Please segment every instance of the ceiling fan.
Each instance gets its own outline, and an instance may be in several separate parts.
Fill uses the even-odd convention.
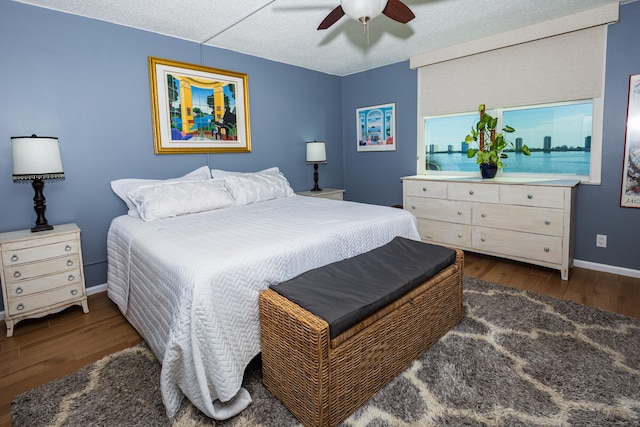
[[[403,23],[407,23],[416,17],[411,10],[403,3],[399,0],[341,0],[340,5],[331,11],[320,24],[317,29],[322,30],[327,29],[338,21],[345,14],[355,20],[360,21],[365,27],[369,21],[382,13],[393,20]]]

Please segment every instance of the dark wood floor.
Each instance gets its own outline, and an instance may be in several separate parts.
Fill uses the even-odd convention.
[[[0,326],[0,426],[10,426],[10,404],[13,396],[70,373],[93,361],[98,360],[104,356],[139,343],[141,338],[122,316],[116,307],[103,292],[89,297],[89,314],[83,314],[81,308],[76,306],[59,313],[40,319],[27,320],[16,324],[13,337],[6,339],[6,330]],[[465,257],[465,275],[578,302],[640,319],[640,279],[576,268],[572,269],[570,281],[562,281],[558,271],[467,253]]]

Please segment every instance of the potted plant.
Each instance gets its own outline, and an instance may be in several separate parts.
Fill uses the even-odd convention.
[[[465,143],[478,142],[478,148],[469,148],[467,154],[468,158],[476,157],[476,161],[480,166],[481,172],[483,178],[493,178],[499,169],[502,169],[503,165],[502,159],[509,157],[502,151],[506,148],[512,148],[521,152],[529,157],[530,153],[528,146],[524,145],[520,148],[516,148],[512,143],[506,140],[501,132],[497,132],[496,129],[498,120],[485,112],[485,104],[480,104],[478,108],[480,118],[471,131],[465,138]],[[513,127],[506,125],[501,130],[506,133],[511,133],[515,131]]]

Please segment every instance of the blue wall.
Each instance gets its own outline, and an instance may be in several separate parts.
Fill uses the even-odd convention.
[[[0,110],[0,231],[30,228],[35,222],[30,185],[13,184],[10,137],[30,134],[59,137],[66,177],[66,181],[46,184],[47,218],[52,225],[75,221],[81,228],[87,286],[106,282],[106,235],[111,219],[126,212],[125,206],[111,191],[109,181],[122,178],[166,178],[180,176],[205,164],[216,168],[250,171],[279,165],[297,192],[312,187],[312,167],[304,163],[304,141],[327,140],[328,164],[320,167],[320,186],[345,188],[348,200],[387,205],[402,203],[401,177],[415,173],[416,162],[417,74],[404,62],[341,78],[225,50],[201,46],[186,41],[4,0],[0,4],[0,73],[4,80]],[[253,153],[231,154],[154,155],[153,149],[147,56],[159,57],[248,73]],[[619,203],[629,74],[640,73],[640,45],[631,42],[640,38],[640,1],[621,6],[621,21],[609,29],[605,109],[602,186],[580,186],[578,193],[576,259],[640,270],[637,248],[640,209],[620,208]],[[396,102],[397,152],[356,152],[355,108],[389,102]],[[595,248],[595,233],[608,234],[608,249]]]
[[[406,62],[342,78],[345,170],[345,186],[350,199],[364,202],[386,204],[400,203],[402,199],[400,177],[416,174],[416,158],[417,78],[415,72],[408,69],[410,63]],[[640,256],[637,248],[640,241],[640,209],[620,207],[629,76],[640,73],[640,40],[640,1],[620,6],[620,22],[610,26],[608,32],[604,111],[602,182],[600,186],[580,185],[577,192],[575,259],[595,263],[640,270]],[[397,102],[398,142],[398,152],[355,153],[355,108],[380,103]],[[596,234],[608,235],[607,249],[595,247]]]
[[[278,165],[296,191],[310,189],[313,185],[313,168],[305,163],[305,140],[323,140],[327,142],[328,164],[321,166],[320,185],[328,187],[343,187],[341,80],[337,77],[229,51],[207,47],[202,50],[198,44],[112,24],[2,0],[0,6],[0,74],[3,78],[2,93],[4,101],[0,105],[0,188],[2,204],[0,211],[0,231],[30,228],[35,222],[32,186],[12,183],[11,137],[34,134],[59,137],[66,181],[46,184],[47,211],[46,216],[51,225],[74,222],[81,228],[87,286],[106,283],[106,233],[113,218],[126,212],[125,206],[110,189],[110,181],[122,178],[166,178],[180,176],[203,165],[229,170],[252,171]],[[153,56],[248,73],[252,147],[252,153],[155,155],[153,149],[147,56]]]

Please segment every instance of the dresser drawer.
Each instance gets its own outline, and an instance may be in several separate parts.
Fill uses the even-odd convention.
[[[77,282],[81,282],[82,278],[80,267],[74,269],[58,273],[27,280],[23,280],[7,284],[6,288],[7,296],[10,300],[60,287],[66,286]]]
[[[3,263],[5,267],[20,264],[73,254],[78,254],[80,251],[78,239],[71,239],[69,235],[57,237],[64,237],[64,239],[48,244],[33,245],[33,241],[19,242],[3,245],[2,251]]]
[[[459,248],[467,248],[471,247],[471,226],[469,225],[451,223],[422,219],[418,219],[417,222],[419,233],[422,241],[427,243],[444,244],[444,245]]]
[[[499,203],[500,199],[500,186],[492,184],[455,183],[448,183],[448,198],[463,201],[472,201],[492,203]]]
[[[12,299],[7,303],[8,314],[11,316],[19,316],[26,315],[32,312],[41,310],[45,311],[55,305],[76,299],[79,299],[85,295],[83,291],[84,285],[81,283],[76,283],[71,285],[19,298]]]
[[[564,195],[565,191],[563,188],[553,187],[535,186],[515,185],[513,186],[501,186],[501,199],[502,203],[528,206],[547,207],[560,209],[564,208]]]
[[[540,261],[558,264],[562,264],[562,237],[550,236],[480,227],[474,227],[472,233],[472,248],[488,253],[505,254],[523,259]]]
[[[521,206],[516,206],[493,204],[477,204],[473,206],[472,220],[472,224],[487,227],[557,236],[562,236],[563,232],[563,211],[558,209],[552,209]]]
[[[79,255],[76,253],[65,257],[55,258],[43,261],[9,266],[4,268],[5,277],[7,284],[30,279],[75,268],[79,268]]]
[[[447,198],[447,183],[445,182],[414,180],[404,180],[404,196],[439,198],[442,199]]]
[[[471,220],[471,205],[465,202],[451,201],[443,199],[434,199],[415,197],[407,197],[405,208],[414,214],[417,218],[421,218],[442,221],[446,221],[464,224],[470,224]]]

